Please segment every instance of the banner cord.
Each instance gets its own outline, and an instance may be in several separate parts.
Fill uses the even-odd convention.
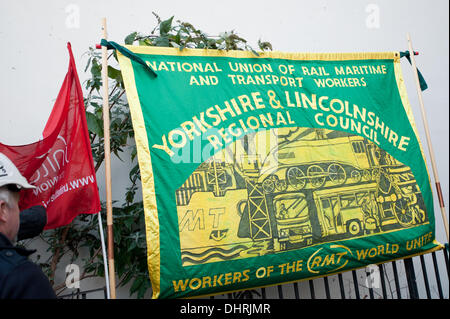
[[[136,62],[140,64],[147,70],[151,73],[153,77],[157,77],[157,75],[155,71],[148,65],[137,55],[131,51],[124,47],[113,41],[108,41],[105,39],[101,39],[101,46],[104,46],[108,48],[106,49],[113,49],[118,51],[125,56]]]
[[[420,72],[418,68],[417,71],[421,90],[424,91],[428,88],[428,86],[421,72]],[[408,51],[400,52],[400,58],[405,57],[409,62],[412,66],[412,64],[410,56],[410,52],[407,50]]]

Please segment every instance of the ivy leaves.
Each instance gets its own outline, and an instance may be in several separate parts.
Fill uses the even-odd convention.
[[[158,19],[158,24],[149,35],[146,35],[135,32],[130,33],[125,39],[125,44],[131,45],[135,43],[143,46],[175,47],[181,50],[185,48],[210,49],[223,50],[246,50],[251,51],[258,55],[258,53],[248,44],[246,40],[238,35],[234,30],[220,33],[218,36],[211,36],[196,28],[190,23],[177,20],[174,25],[173,16],[166,20],[162,21],[156,13],[152,14]],[[258,48],[262,51],[272,50],[272,46],[269,42],[265,42],[258,40]],[[154,33],[159,30],[159,34]]]

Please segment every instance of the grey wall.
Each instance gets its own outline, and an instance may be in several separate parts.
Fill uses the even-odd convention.
[[[271,42],[275,50],[302,52],[334,52],[407,50],[406,32],[410,32],[414,47],[420,54],[415,60],[430,86],[423,95],[445,201],[448,206],[449,190],[449,133],[448,116],[449,110],[448,79],[449,21],[447,0],[420,1],[416,0],[371,0],[310,1],[302,0],[253,1],[229,0],[220,2],[197,0],[147,1],[129,0],[125,1],[49,0],[42,1],[22,0],[0,0],[0,90],[1,94],[0,111],[0,142],[8,144],[23,144],[32,142],[39,138],[63,80],[68,63],[66,41],[71,42],[80,78],[82,82],[89,76],[83,72],[87,57],[82,54],[101,40],[101,17],[107,17],[109,38],[121,43],[126,35],[133,31],[150,32],[156,24],[152,10],[165,19],[173,15],[178,19],[190,22],[212,36],[224,31],[235,30],[255,47],[258,39]],[[418,129],[428,157],[416,90],[410,65],[403,59],[402,67],[410,100],[416,119]],[[113,162],[113,198],[122,201],[123,188],[128,181],[126,163]],[[436,201],[437,240],[445,241],[445,233],[442,225],[438,202]],[[101,193],[104,198],[103,176],[98,176]]]

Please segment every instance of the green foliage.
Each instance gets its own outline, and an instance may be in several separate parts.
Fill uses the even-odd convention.
[[[109,53],[108,62],[110,121],[111,151],[120,159],[127,154],[131,154],[132,168],[129,173],[130,184],[127,188],[123,199],[124,203],[120,206],[115,205],[113,209],[114,227],[114,252],[116,269],[119,280],[118,285],[122,286],[131,282],[130,294],[142,298],[150,287],[147,264],[147,257],[144,215],[142,201],[135,198],[140,182],[140,173],[136,158],[136,149],[133,130],[121,72],[116,67],[118,63],[115,53]],[[155,28],[148,34],[133,32],[126,36],[124,40],[125,44],[131,45],[173,47],[183,50],[185,48],[194,48],[226,50],[249,50],[258,54],[246,41],[233,31],[221,33],[218,37],[212,37],[187,22],[175,21],[173,16],[163,21],[157,14],[153,13],[157,21]],[[103,259],[99,238],[97,217],[92,215],[81,215],[68,227],[45,232],[42,237],[49,243],[53,257],[52,261],[43,262],[42,265],[53,279],[54,266],[64,254],[71,254],[73,259],[78,256],[80,248],[88,249],[89,257],[85,261],[83,276],[104,276]],[[84,82],[86,115],[94,161],[98,170],[104,159],[104,144],[102,99],[100,90],[102,86],[101,69],[101,56],[98,50],[90,47],[87,53],[88,59],[84,72],[90,72],[91,77]],[[258,40],[259,50],[273,50],[270,43]],[[106,222],[106,211],[102,208],[102,220]]]

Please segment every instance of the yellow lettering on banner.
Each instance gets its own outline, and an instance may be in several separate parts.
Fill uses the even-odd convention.
[[[354,75],[377,74],[384,75],[382,74],[387,74],[387,70],[386,65],[376,65],[378,66],[370,65],[360,65],[358,66],[335,66],[334,68],[336,76],[337,75]]]
[[[225,143],[233,142],[232,141],[232,140],[225,131],[225,128],[222,128],[218,130],[218,131],[220,135],[223,139]]]
[[[230,68],[233,72],[252,73],[271,73],[273,72],[272,65],[270,64],[253,64],[234,62],[236,63],[230,62],[228,63]]]
[[[315,256],[310,267],[311,269],[315,269],[313,268],[320,266],[321,260],[322,262],[322,257],[320,256]]]
[[[305,66],[302,66],[302,71],[304,75],[311,76],[327,76],[331,75],[325,70],[325,67],[311,67],[309,68]]]
[[[224,286],[247,281],[250,279],[249,274],[250,270],[248,269],[239,272],[232,272],[210,276],[196,277],[185,279],[176,280],[172,280],[172,284],[175,292],[185,292],[188,288],[192,290],[197,290],[201,288],[208,288],[220,286]],[[270,274],[273,270],[273,266],[268,266],[268,271],[263,273]]]
[[[375,247],[368,248],[366,249],[356,250],[357,258],[359,260],[363,260],[369,258],[373,258],[377,256],[384,255],[392,255],[396,254],[399,250],[399,246],[398,244],[394,244],[386,243],[387,244],[377,246]]]
[[[272,107],[272,108],[276,109],[281,108],[283,108],[283,106],[281,106],[281,102],[276,99],[276,95],[274,91],[272,90],[268,90],[267,93],[269,98],[269,102]]]
[[[193,132],[196,136],[200,136],[201,134],[196,128],[195,124],[191,121],[186,121],[180,125],[186,133],[189,139],[193,141],[194,137],[192,134]]]
[[[395,146],[397,146],[398,137],[397,133],[396,133],[391,130],[390,133],[389,137],[388,142],[394,145]]]
[[[197,76],[193,75],[190,77],[190,81],[189,84],[192,85],[202,86],[205,85],[209,86],[210,85],[217,85],[218,83],[218,77],[216,76],[210,76],[208,75],[204,76],[200,75]]]
[[[214,148],[215,149],[220,149],[223,145],[224,144],[220,142],[219,138],[215,135],[209,135],[207,138],[209,142]]]
[[[188,279],[184,280],[172,281],[174,288],[175,292],[181,291],[185,291],[187,287],[189,280]]]
[[[233,276],[233,282],[240,282],[242,274],[239,272],[235,272]]]
[[[253,99],[255,105],[257,110],[258,109],[265,108],[265,105],[261,103],[263,102],[263,101],[261,97],[260,98],[261,93],[259,92],[252,92],[251,95]]]
[[[208,277],[203,277],[203,281],[202,288],[205,288],[206,286],[211,287],[211,277],[207,276]]]
[[[226,104],[226,107],[223,109],[221,109],[219,105],[215,105],[215,107],[222,120],[222,121],[226,121],[227,119],[228,118],[224,115],[227,113],[229,113],[231,117],[235,117],[236,115],[230,105],[231,104]]]
[[[265,114],[267,115],[261,114],[260,113],[260,118],[261,122],[264,127],[273,126],[274,124],[272,117],[273,116],[269,113]]]
[[[303,268],[302,269],[303,264],[303,260],[299,260],[291,263],[286,263],[278,265],[279,270],[281,275],[286,274],[293,272],[301,272]]]
[[[202,285],[202,281],[198,278],[194,278],[190,280],[189,287],[191,290],[195,290],[200,288]]]
[[[158,62],[154,61],[146,61],[146,64],[154,70],[156,71],[179,72],[194,72],[198,73],[213,72],[211,73],[218,72],[222,72],[222,69],[219,68],[216,63],[211,64],[207,63],[205,64],[196,62],[192,63],[184,62],[184,63],[169,61],[162,61]]]
[[[406,151],[406,146],[410,145],[409,144],[410,138],[405,136],[402,136],[400,139],[400,141],[398,147],[399,150]]]
[[[173,146],[177,148],[183,148],[187,141],[186,136],[184,132],[178,129],[173,129],[173,130],[169,132],[168,137],[169,143]],[[179,141],[175,141],[174,135],[176,135],[180,137],[180,139]]]
[[[276,125],[278,126],[282,124],[283,125],[287,125],[287,123],[282,113],[281,112],[277,112],[277,118]]]
[[[231,281],[233,274],[231,273],[226,273],[225,276],[225,280],[224,284],[227,285],[231,284],[232,281]]]
[[[227,76],[231,81],[233,85],[277,85],[293,87],[302,87],[303,77],[279,76],[271,74],[269,75],[252,75],[232,74],[227,74]]]
[[[430,232],[429,233],[414,239],[406,242],[406,249],[409,250],[417,249],[422,247],[431,242],[432,242],[433,238],[433,234],[434,233]]]
[[[339,252],[341,253],[337,253],[338,257],[337,262],[337,264],[339,264],[342,257],[348,254],[346,253],[348,252]]]
[[[242,95],[238,97],[238,99],[244,112],[248,112],[247,108],[248,106],[250,110],[254,110],[254,108],[251,103],[250,98],[246,95]]]
[[[327,265],[333,264],[333,266],[335,262],[334,260],[334,256],[336,255],[332,254],[330,255],[326,255],[321,265],[323,267],[325,265],[329,266]]]
[[[380,146],[380,136],[394,147],[403,152],[407,151],[411,138],[407,136],[402,136],[386,125],[382,118],[365,108],[341,99],[327,96],[318,96],[314,94],[308,94],[296,91],[294,92],[284,91],[286,109],[301,108],[310,111],[319,111],[313,117],[318,126],[349,131],[363,136]],[[245,113],[267,108],[261,92],[255,91],[232,98],[210,107],[196,115],[190,120],[181,123],[179,128],[174,129],[161,137],[161,143],[152,145],[152,147],[163,150],[170,156],[174,155],[173,148],[183,148],[188,141],[192,141],[211,128],[217,127],[222,123]],[[227,124],[228,127],[220,128],[218,135],[212,135],[207,138],[215,150],[232,141],[231,136],[239,137],[250,129],[256,130],[262,127],[267,128],[276,125],[294,125],[290,112],[269,113],[254,115],[248,115],[244,118],[238,119],[236,124]],[[272,109],[285,109],[274,90],[268,90],[265,97]]]
[[[315,78],[313,79],[317,87],[323,88],[327,87],[331,88],[332,87],[365,87],[368,85],[367,84],[364,77],[360,77],[362,78]]]
[[[174,152],[168,147],[167,140],[165,135],[162,136],[162,140],[163,144],[161,144],[163,145],[155,144],[151,147],[163,150],[170,156],[173,156],[174,154]]]
[[[189,85],[194,85],[192,84],[199,85],[200,85],[195,76],[191,76],[190,79]]]

